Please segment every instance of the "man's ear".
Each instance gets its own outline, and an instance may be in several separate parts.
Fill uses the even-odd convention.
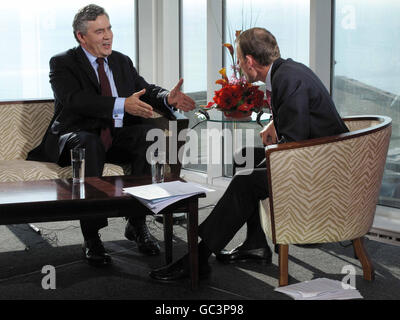
[[[256,62],[253,56],[251,55],[246,55],[245,60],[246,58],[246,62],[249,67],[253,67],[254,68],[256,64]]]
[[[76,36],[80,43],[84,42],[85,41],[83,37],[83,34],[82,33],[78,31],[77,33],[76,31]]]

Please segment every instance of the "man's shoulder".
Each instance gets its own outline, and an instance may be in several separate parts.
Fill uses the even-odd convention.
[[[113,50],[110,56],[109,57],[109,58],[121,61],[121,60],[126,61],[131,61],[130,57],[118,51]]]
[[[64,60],[73,59],[75,58],[77,53],[78,47],[75,47],[62,52],[58,53],[51,57],[51,60]]]
[[[283,61],[277,69],[275,73],[272,77],[273,87],[277,88],[283,92],[292,92],[301,88],[305,91],[318,95],[322,94],[329,97],[329,94],[321,80],[319,78],[309,67],[302,63],[289,59],[284,60]]]
[[[277,62],[276,67],[274,61],[274,67],[273,71],[272,76],[275,81],[285,81],[292,80],[294,81],[303,80],[303,81],[311,76],[312,77],[314,76],[312,70],[304,64],[293,60],[289,58],[287,59],[282,59],[280,58]]]
[[[288,69],[307,70],[309,69],[306,65],[300,62],[298,62],[290,58],[286,59],[279,58],[278,60],[274,62],[274,66],[276,65],[275,71],[278,72],[278,71],[281,72],[287,71]]]

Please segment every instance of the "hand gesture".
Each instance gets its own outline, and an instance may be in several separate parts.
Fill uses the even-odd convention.
[[[176,108],[186,112],[189,111],[193,110],[195,107],[195,103],[193,99],[181,92],[181,87],[183,83],[183,79],[181,78],[177,84],[170,92],[168,96],[168,104],[171,105]]]
[[[264,145],[268,145],[277,143],[277,137],[276,132],[273,121],[270,121],[267,126],[266,125],[260,133],[260,136],[262,139]]]
[[[152,117],[153,113],[153,108],[148,104],[140,100],[140,98],[146,91],[146,89],[142,89],[141,91],[135,93],[129,97],[125,99],[125,102],[124,107],[126,112],[132,115],[139,116],[139,117],[148,118]]]

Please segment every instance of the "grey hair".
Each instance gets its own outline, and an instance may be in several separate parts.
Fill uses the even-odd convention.
[[[73,33],[75,38],[78,42],[79,44],[79,38],[78,40],[77,33],[79,32],[86,36],[87,33],[87,25],[88,21],[94,21],[96,20],[98,16],[105,15],[108,19],[109,17],[105,9],[97,5],[93,4],[89,4],[78,11],[74,18],[72,26],[73,26]]]

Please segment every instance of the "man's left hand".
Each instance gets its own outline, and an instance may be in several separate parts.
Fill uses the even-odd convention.
[[[177,84],[170,92],[168,96],[168,104],[172,106],[185,112],[193,110],[195,107],[195,103],[193,99],[181,92],[181,87],[183,83],[183,79],[181,78]]]

